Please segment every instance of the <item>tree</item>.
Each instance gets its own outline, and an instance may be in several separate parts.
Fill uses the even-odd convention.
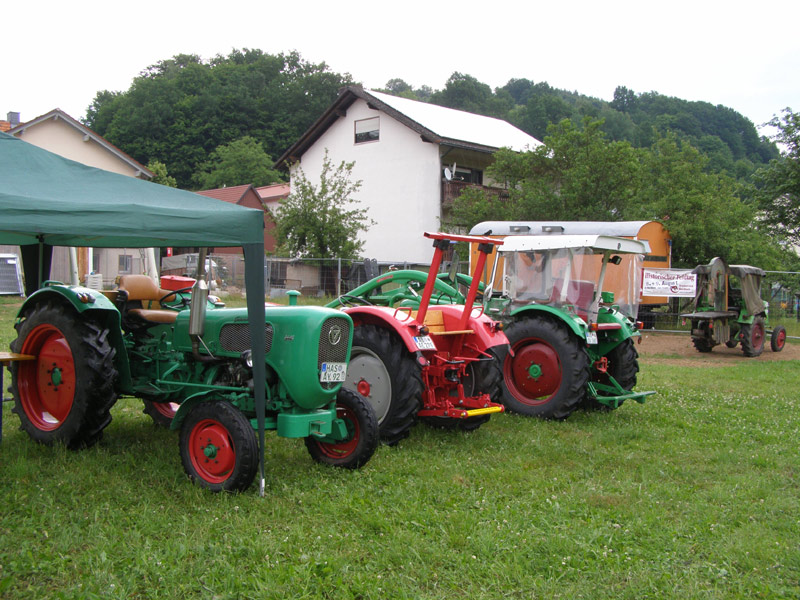
[[[151,171],[155,176],[149,181],[170,187],[175,188],[178,186],[175,178],[168,175],[167,166],[158,161],[152,160],[147,164],[146,168]]]
[[[330,106],[342,86],[352,83],[352,77],[331,72],[325,63],[313,64],[303,60],[297,52],[271,55],[258,50],[243,49],[205,61],[194,55],[178,55],[150,66],[137,77],[127,91],[121,93],[99,92],[87,113],[87,125],[141,163],[156,160],[166,163],[181,188],[191,188],[194,174],[218,147],[249,136],[261,143],[268,156],[279,156]]]
[[[785,108],[782,118],[774,117],[769,124],[779,130],[775,138],[783,148],[780,158],[770,160],[770,164],[756,173],[755,180],[758,187],[757,198],[759,205],[765,216],[765,221],[773,231],[787,236],[796,243],[800,243],[800,113],[793,113],[790,108]]]
[[[272,168],[273,160],[264,150],[261,144],[248,135],[238,140],[217,147],[212,153],[209,160],[203,164],[193,178],[197,189],[211,189],[244,184],[251,184],[258,187],[281,181],[281,174]]]
[[[300,165],[293,166],[292,190],[289,196],[281,202],[276,214],[276,237],[280,251],[297,258],[356,258],[363,247],[363,241],[358,240],[358,234],[374,223],[368,216],[368,210],[357,207],[359,203],[353,197],[361,187],[362,181],[351,181],[354,162],[342,162],[334,169],[326,148],[319,184],[315,185],[308,180]]]

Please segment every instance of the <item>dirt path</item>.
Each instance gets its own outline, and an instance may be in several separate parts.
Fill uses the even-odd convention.
[[[688,332],[684,335],[646,332],[642,332],[642,342],[635,345],[643,362],[693,366],[712,365],[734,365],[740,361],[759,361],[764,362],[794,360],[800,360],[800,344],[788,341],[782,351],[777,353],[771,351],[769,339],[765,340],[765,347],[761,356],[749,358],[744,356],[740,346],[730,349],[723,345],[715,346],[711,353],[701,353],[695,350]]]

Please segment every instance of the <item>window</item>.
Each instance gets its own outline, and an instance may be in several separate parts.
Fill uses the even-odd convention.
[[[375,141],[379,141],[379,117],[376,117],[368,119],[360,120],[355,121],[355,144]]]
[[[132,268],[132,255],[118,255],[118,272],[123,273],[130,273]]]

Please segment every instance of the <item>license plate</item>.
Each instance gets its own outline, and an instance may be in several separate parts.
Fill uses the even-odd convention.
[[[590,331],[586,333],[586,340],[587,344],[597,344],[598,342],[598,338],[597,333],[598,332]]]
[[[323,362],[321,365],[320,382],[344,382],[346,378],[347,363],[343,363]]]
[[[418,336],[413,338],[419,350],[436,350],[436,347],[431,337],[429,336]]]

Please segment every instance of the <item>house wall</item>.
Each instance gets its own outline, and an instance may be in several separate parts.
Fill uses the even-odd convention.
[[[400,258],[412,262],[428,263],[433,253],[431,241],[423,237],[423,231],[436,231],[440,228],[441,205],[441,171],[438,145],[423,142],[418,134],[381,112],[369,108],[364,100],[358,99],[348,110],[346,116],[338,119],[302,157],[301,165],[306,177],[312,184],[318,185],[326,147],[332,164],[337,167],[341,161],[356,161],[351,175],[353,181],[361,180],[363,185],[355,197],[376,223],[359,237],[365,242],[362,252],[363,257],[389,261]],[[354,144],[354,121],[375,117],[380,117],[380,135],[378,141]]]
[[[84,141],[84,135],[62,119],[47,119],[18,133],[17,137],[27,142],[80,163],[129,176],[137,176],[138,171],[125,163],[106,149],[91,139]]]

